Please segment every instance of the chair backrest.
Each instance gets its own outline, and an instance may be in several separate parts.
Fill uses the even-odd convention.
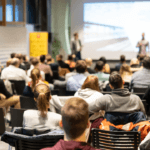
[[[34,141],[30,140],[31,141],[27,140],[19,140],[16,142],[15,149],[18,150],[38,150],[49,147],[53,147],[60,139],[63,139],[63,136],[61,135],[58,136],[58,135],[55,136],[54,134],[51,139],[35,140]]]
[[[53,71],[53,79],[56,79],[54,80],[59,79],[59,75],[58,71]]]
[[[36,103],[34,99],[29,97],[21,96],[20,97],[20,104],[22,109],[37,109]]]
[[[25,87],[25,81],[24,80],[20,81],[12,80],[8,80],[12,83],[14,83],[14,87],[17,93],[17,95],[22,95],[23,93],[23,91]]]
[[[141,141],[140,132],[124,131],[108,131],[96,129],[92,129],[92,141],[93,147],[98,148],[103,148],[109,150],[137,150],[139,145]]]
[[[66,91],[66,96],[75,96],[73,95],[77,92],[75,91]]]
[[[3,108],[0,108],[0,135],[2,135],[5,131],[5,121],[4,117]]]
[[[51,95],[59,95],[59,89],[53,89],[55,90],[51,90]]]
[[[12,128],[15,127],[22,127],[23,125],[23,114],[26,109],[18,109],[10,108],[11,120],[11,124]]]
[[[147,89],[148,88],[133,88],[133,92],[136,93],[145,93]]]
[[[49,73],[47,74],[45,74],[45,80],[49,83],[53,83],[53,77],[51,77]]]

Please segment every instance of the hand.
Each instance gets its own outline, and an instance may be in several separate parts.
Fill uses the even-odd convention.
[[[0,100],[5,100],[6,98],[6,96],[2,94],[0,94]]]
[[[139,43],[139,46],[142,46],[142,43]]]

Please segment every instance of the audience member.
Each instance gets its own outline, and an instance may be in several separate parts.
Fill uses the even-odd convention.
[[[109,74],[105,74],[104,72],[105,70],[105,66],[103,62],[104,61],[98,61],[96,64],[95,69],[97,73],[94,75],[98,76],[99,81],[108,81],[109,79],[110,74],[109,76]]]
[[[45,55],[41,55],[40,58],[40,60],[39,69],[45,73],[46,74],[50,74],[50,76],[53,76],[53,73],[50,66],[45,64]]]
[[[148,56],[144,58],[143,63],[143,69],[134,73],[131,80],[131,84],[133,87],[140,88],[148,88],[148,87],[150,84],[150,56],[149,58]]]
[[[76,74],[72,76],[67,80],[67,84],[66,87],[67,91],[77,91],[80,87],[81,89],[81,87],[83,84],[86,78],[85,74],[83,74],[87,71],[87,67],[85,61],[81,60],[78,60],[76,64],[75,70],[76,68]]]
[[[99,61],[103,61],[105,68],[104,73],[106,73],[110,74],[110,70],[109,63],[108,65],[105,57],[101,57],[99,60]]]
[[[57,59],[58,65],[62,68],[67,68],[69,71],[70,69],[69,65],[64,62],[63,60],[63,56],[59,54],[59,55],[56,56],[56,61]]]
[[[1,79],[15,80],[19,81],[21,80],[25,80],[27,84],[30,80],[31,82],[31,79],[27,76],[25,71],[19,68],[20,62],[18,58],[13,58],[11,64],[10,66],[9,64],[9,67],[4,68],[1,74]]]
[[[43,83],[41,79],[41,77],[40,70],[37,68],[35,68],[31,71],[30,76],[32,80],[31,82],[28,82],[28,84],[25,88],[23,92],[23,96],[25,96],[29,97],[34,98],[34,92],[33,94],[35,86],[40,83]]]
[[[145,55],[141,54],[140,54],[137,56],[139,61],[139,65],[142,66],[143,65],[143,61],[145,57]]]
[[[89,107],[90,110],[94,112],[96,112],[100,110],[105,110],[106,112],[110,112],[127,113],[131,113],[140,111],[144,113],[146,116],[145,109],[142,102],[140,98],[136,95],[131,94],[128,89],[124,88],[123,82],[122,78],[120,74],[116,72],[114,72],[110,75],[109,80],[110,86],[112,90],[112,91],[111,95],[105,95],[99,99],[98,98],[94,104],[93,102],[93,107],[91,104]]]
[[[123,64],[120,69],[120,74],[122,78],[125,82],[130,82],[132,77],[132,72],[129,65],[125,64]]]
[[[11,53],[10,56],[11,58],[15,58],[16,53]]]
[[[58,71],[59,69],[59,65],[56,63],[55,62],[50,55],[48,55],[46,56],[47,64],[48,66],[49,64],[53,72],[54,71]]]
[[[30,65],[31,65],[29,62],[28,57],[25,55],[21,56],[23,57],[23,62],[26,67],[27,71],[28,70],[30,69]]]
[[[90,103],[95,103],[96,100],[101,98],[103,95],[104,94],[100,93],[99,85],[99,81],[97,76],[91,75],[87,77],[82,86],[80,90],[79,88],[78,90],[75,94],[74,96],[77,97],[81,98],[86,101],[90,106],[92,104]],[[93,112],[90,112],[90,109],[89,112],[91,113]]]
[[[74,69],[76,64],[73,59],[72,55],[68,55],[68,60],[65,61],[66,64],[68,64],[72,71]]]
[[[0,107],[4,108],[6,111],[7,113],[7,111],[10,106],[14,106],[14,108],[19,109],[20,107],[20,97],[18,96],[14,96],[7,91],[5,86],[3,80],[0,79]]]
[[[37,84],[34,90],[34,98],[37,103],[37,106],[38,110],[27,110],[24,112],[23,119],[23,126],[26,127],[38,129],[46,128],[53,129],[60,129],[59,124],[60,119],[61,121],[61,115],[52,112],[48,112],[48,108],[50,108],[50,102],[49,102],[51,98],[51,93],[49,88],[50,87],[45,84]]]
[[[133,73],[142,69],[142,68],[139,63],[139,60],[137,58],[133,58],[132,60],[131,58],[130,64],[131,70]]]
[[[61,111],[62,117],[62,121],[60,121],[60,126],[63,127],[63,128],[65,132],[64,140],[60,140],[55,146],[50,148],[45,148],[41,150],[96,150],[88,144],[87,143],[86,133],[87,129],[88,128],[90,127],[90,123],[88,119],[89,118],[88,109],[88,105],[85,101],[80,98],[78,98],[74,97],[66,101],[66,102]]]
[[[92,60],[91,58],[86,58],[85,60],[87,67],[87,71],[91,74],[95,74],[97,72],[95,71],[92,69],[91,70]]]
[[[16,58],[20,59],[19,60],[19,68],[25,70],[26,72],[27,69],[24,63],[23,64],[23,59],[22,54],[16,54],[15,57]]]
[[[116,64],[115,69],[117,70],[115,71],[119,71],[122,65],[122,64],[126,63],[126,60],[124,55],[121,55],[120,58],[120,63]]]
[[[31,76],[31,71],[35,68],[39,68],[39,62],[37,58],[32,58],[31,63],[30,69],[27,71],[28,78],[29,77]],[[45,81],[45,73],[42,71],[40,71],[40,73],[43,81],[44,79]]]
[[[11,64],[12,60],[13,59],[8,59],[6,63],[6,67],[7,67]]]

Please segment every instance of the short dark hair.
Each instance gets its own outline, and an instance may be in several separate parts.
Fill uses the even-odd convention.
[[[23,60],[26,61],[26,55],[22,55]]]
[[[72,55],[68,55],[68,60],[73,60],[73,59]]]
[[[122,62],[122,63],[126,61],[125,56],[126,55],[121,55],[120,58],[120,62]]]
[[[31,64],[34,66],[38,65],[39,64],[39,60],[36,58],[34,58],[31,60]]]
[[[86,62],[83,60],[78,60],[76,63],[76,64],[75,68],[78,73],[82,73],[86,72],[87,68]]]
[[[143,67],[147,69],[150,69],[150,57],[148,56],[146,56],[143,60]]]
[[[74,32],[74,37],[78,35],[77,31],[75,34]]]
[[[105,57],[101,57],[99,60],[99,61],[103,61],[104,65],[107,63],[106,58]]]
[[[110,75],[109,80],[109,82],[114,88],[115,89],[121,88],[123,84],[123,81],[121,76],[118,72],[114,72]]]
[[[12,53],[10,54],[11,58],[14,58],[16,54],[17,53]]]
[[[20,60],[23,58],[22,55],[23,54],[17,54],[14,56]]]
[[[100,71],[102,70],[104,66],[104,62],[103,61],[99,61],[96,63],[95,70]]]
[[[68,138],[73,140],[81,136],[84,132],[87,127],[89,115],[88,112],[88,106],[87,102],[80,98],[74,97],[66,101],[65,105],[62,108],[61,112],[62,118],[62,122],[65,133]]]
[[[40,57],[40,61],[43,63],[44,62],[46,58],[45,59],[45,55],[41,55]]]

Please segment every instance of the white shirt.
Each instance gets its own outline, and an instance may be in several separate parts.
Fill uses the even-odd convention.
[[[59,122],[61,119],[62,118],[61,115],[53,112],[49,112],[48,111],[47,116],[48,117],[44,118],[40,116],[40,111],[36,110],[27,110],[24,112],[23,119],[23,126],[26,127],[38,129],[44,128],[55,129],[62,129],[59,126]]]
[[[7,67],[2,71],[1,78],[1,79],[14,80],[18,81],[23,80],[27,81],[26,82],[26,83],[31,81],[31,79],[27,76],[25,71],[12,65],[11,65]]]
[[[34,66],[32,64],[30,68],[27,72],[27,76],[30,77],[31,76],[31,72],[34,68]],[[44,79],[45,81],[45,73],[42,71],[40,71],[40,73],[43,81]]]
[[[78,52],[80,51],[81,47],[79,43],[79,40],[76,40],[75,43],[76,43],[76,47]]]

